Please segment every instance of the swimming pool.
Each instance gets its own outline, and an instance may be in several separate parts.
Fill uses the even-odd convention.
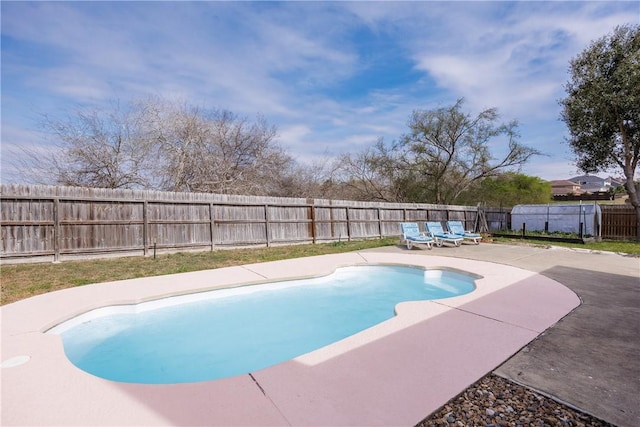
[[[428,270],[405,266],[369,265],[339,268],[333,274],[323,277],[246,286],[168,298],[134,305],[107,307],[91,311],[61,324],[48,331],[62,336],[65,354],[77,367],[94,375],[114,381],[155,384],[185,383],[212,380],[253,372],[296,357],[352,335],[393,317],[395,305],[404,301],[440,299],[469,293],[475,289],[474,275],[443,269]]]

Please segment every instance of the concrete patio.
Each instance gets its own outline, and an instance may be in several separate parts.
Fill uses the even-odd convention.
[[[3,425],[413,425],[490,371],[554,396],[600,418],[619,425],[638,425],[638,361],[638,299],[638,258],[560,250],[483,244],[409,251],[399,247],[274,262],[175,275],[98,284],[51,293],[1,307],[2,361],[28,355],[28,363],[0,369],[2,391],[1,420]],[[397,306],[397,317],[351,337],[295,359],[252,373],[222,380],[190,384],[156,385],[119,383],[97,378],[76,368],[65,358],[60,337],[42,333],[57,323],[91,309],[107,305],[129,303],[212,288],[328,274],[338,267],[363,264],[404,264],[428,268],[441,267],[465,270],[482,276],[474,293],[444,300],[403,303]]]

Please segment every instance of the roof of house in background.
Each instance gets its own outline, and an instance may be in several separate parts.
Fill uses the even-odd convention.
[[[605,179],[595,175],[589,175],[587,174],[585,175],[578,176],[571,178],[568,179],[569,181],[581,184],[586,183],[604,183]]]
[[[610,181],[612,186],[620,186],[624,185],[625,181],[624,179],[614,178],[610,176],[606,179]]]
[[[550,182],[552,186],[579,186],[579,184],[575,182],[568,180],[552,180]]]
[[[578,194],[583,193],[578,183],[567,180],[550,180],[553,195]]]

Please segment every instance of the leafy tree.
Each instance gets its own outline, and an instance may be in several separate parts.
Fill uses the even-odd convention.
[[[625,185],[630,201],[636,212],[638,236],[640,242],[640,183],[634,182],[640,156],[640,26],[623,25],[615,28],[614,32],[595,41],[570,62],[570,79],[565,86],[567,96],[561,102],[563,109],[561,116],[570,131],[569,143],[576,157],[577,166],[585,172],[607,171],[616,168],[621,168],[626,180]]]
[[[479,184],[462,195],[461,199],[461,203],[470,205],[482,202],[489,206],[511,207],[518,204],[540,204],[549,203],[552,199],[552,188],[550,183],[534,176],[511,172],[507,172],[494,177],[484,179]]]
[[[535,149],[519,144],[516,120],[506,124],[498,124],[499,117],[496,109],[487,109],[475,116],[462,112],[463,100],[459,99],[453,106],[424,111],[414,111],[409,121],[410,132],[387,147],[382,140],[359,157],[348,156],[349,160],[357,167],[351,167],[351,176],[357,178],[361,185],[370,189],[367,193],[372,199],[379,198],[380,191],[368,184],[372,183],[386,188],[385,198],[395,201],[449,204],[457,202],[461,195],[487,177],[496,176],[512,167],[520,166],[539,153]],[[506,154],[500,158],[494,158],[488,145],[496,140],[506,145]],[[357,174],[358,167],[362,172]]]

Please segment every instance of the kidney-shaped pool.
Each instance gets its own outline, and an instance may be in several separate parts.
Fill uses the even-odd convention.
[[[357,333],[393,317],[395,307],[399,302],[439,299],[466,294],[474,290],[476,275],[443,269],[429,270],[405,266],[370,265],[340,268],[328,276],[231,288],[166,298],[133,305],[105,307],[88,312],[58,325],[47,332],[62,335],[66,357],[79,368],[96,376],[115,381],[154,384],[186,383],[213,380],[252,372],[302,355]]]

